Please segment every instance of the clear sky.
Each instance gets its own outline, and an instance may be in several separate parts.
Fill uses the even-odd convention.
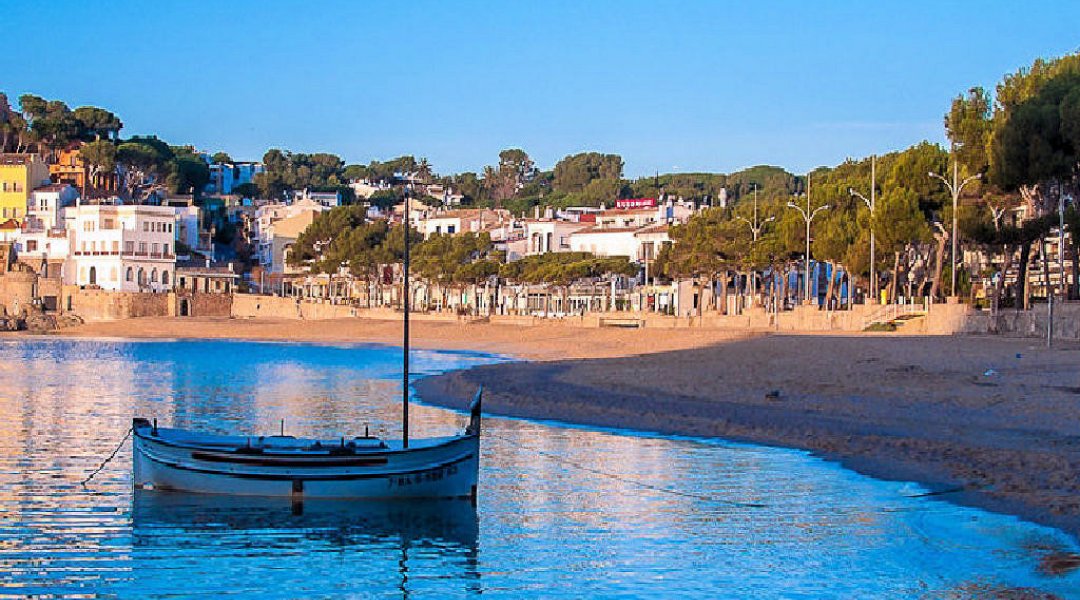
[[[993,86],[1003,75],[1040,58],[1080,50],[1080,1],[739,2],[425,2],[112,2],[5,0],[0,7],[0,89],[14,99],[24,92],[112,109],[125,123],[124,135],[155,133],[169,142],[228,152],[236,159],[259,159],[268,147],[335,152],[352,163],[407,154],[428,158],[438,173],[474,170],[495,162],[499,149],[521,146],[545,169],[567,154],[590,150],[622,154],[629,177],[672,171],[730,171],[756,164],[776,164],[795,171],[904,147],[924,139],[944,141],[942,118],[952,97],[974,85]]]

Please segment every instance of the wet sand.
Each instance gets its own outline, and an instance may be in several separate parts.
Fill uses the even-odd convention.
[[[773,335],[693,349],[630,357],[491,365],[424,379],[416,387],[423,400],[460,408],[479,383],[485,385],[485,409],[492,413],[693,436],[708,436],[803,449],[879,478],[922,482],[940,498],[1016,515],[1060,528],[1080,538],[1080,351],[1076,346],[1048,351],[1030,340],[960,337],[793,336]]]
[[[660,330],[585,329],[552,323],[532,327],[416,321],[412,338],[415,347],[466,349],[510,355],[531,361],[487,366],[424,379],[415,386],[424,401],[461,408],[479,384],[485,385],[485,411],[498,414],[693,436],[710,436],[803,449],[878,478],[920,481],[941,498],[1012,514],[1063,529],[1080,538],[1080,346],[1073,344],[1047,351],[1038,341],[981,337],[924,337],[885,335],[784,335],[692,329]],[[329,321],[148,318],[82,325],[63,335],[141,338],[184,337],[400,343],[400,322],[353,319]]]

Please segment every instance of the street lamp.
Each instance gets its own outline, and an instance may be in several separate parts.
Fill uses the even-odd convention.
[[[805,300],[809,304],[810,296],[810,230],[812,222],[819,212],[830,209],[830,205],[824,205],[811,210],[810,205],[810,176],[808,173],[807,178],[807,205],[805,210],[793,202],[789,201],[787,207],[797,209],[806,222],[806,242],[805,265]]]
[[[958,162],[954,159],[953,179],[951,183],[943,176],[932,171],[927,174],[931,177],[939,179],[946,185],[952,196],[953,213],[952,226],[952,244],[951,281],[950,294],[956,297],[957,263],[958,239],[957,232],[957,226],[958,218],[957,211],[958,199],[964,187],[970,182],[982,177],[981,173],[969,177],[958,183]]]
[[[753,221],[736,214],[736,219],[740,220],[748,224],[752,233],[752,242],[755,247],[760,233],[765,224],[769,222],[775,221],[775,216],[768,217],[763,221],[759,221],[758,212],[758,188],[756,183],[751,183],[754,187],[754,208]],[[751,286],[754,294],[756,294],[756,271],[751,269]]]
[[[871,156],[871,192],[869,200],[853,188],[849,188],[849,192],[851,196],[861,199],[866,205],[870,212],[870,294],[872,299],[876,302],[877,296],[876,259],[875,257],[876,239],[874,228],[874,213],[876,206],[876,157]]]

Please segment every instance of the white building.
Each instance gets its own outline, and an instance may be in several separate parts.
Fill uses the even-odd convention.
[[[633,227],[593,226],[575,232],[570,235],[570,250],[574,252],[588,252],[601,257],[623,256],[636,261],[639,255],[639,240],[634,235],[641,227]]]
[[[265,169],[263,164],[254,162],[238,162],[229,164],[221,164],[215,163],[209,164],[210,180],[205,187],[205,193],[213,195],[228,195],[233,193],[234,188],[246,183],[253,183],[255,174],[262,173]]]
[[[524,229],[524,238],[527,242],[524,254],[529,255],[541,254],[549,252],[567,252],[572,250],[570,240],[573,233],[589,227],[589,223],[548,219],[527,219],[522,222]]]
[[[305,269],[289,266],[288,260],[293,246],[300,235],[314,220],[318,213],[314,211],[306,211],[275,222],[268,227],[264,235],[259,242],[259,256],[260,264],[267,268],[270,274],[296,274]]]
[[[175,266],[175,210],[171,207],[136,205],[83,205],[64,208],[63,214],[68,234],[69,256],[64,268],[64,284],[97,286],[112,291],[167,291],[173,286]]]
[[[293,203],[309,202],[317,204],[327,208],[331,208],[341,206],[343,200],[341,192],[337,191],[329,192],[321,192],[306,190],[293,192]]]
[[[253,240],[260,265],[275,272],[283,272],[284,262],[282,256],[285,245],[295,241],[295,236],[285,234],[280,227],[275,229],[276,223],[302,215],[308,215],[303,219],[295,220],[285,228],[291,233],[296,228],[296,224],[303,222],[304,226],[311,223],[316,215],[330,209],[310,200],[303,200],[292,204],[277,203],[264,205],[256,208],[249,233],[249,239]],[[272,267],[275,263],[281,265],[276,271]],[[275,245],[275,235],[279,238]]]
[[[191,206],[173,206],[175,223],[175,241],[193,251],[207,251],[211,249],[204,246],[209,237],[200,235],[201,231],[200,222],[200,208],[191,204]]]
[[[392,187],[388,182],[382,181],[373,181],[366,179],[355,179],[349,181],[349,186],[354,192],[356,197],[365,199],[369,198],[377,192],[391,189]]]
[[[413,211],[414,226],[427,238],[434,234],[454,234],[470,232],[477,233],[488,230],[493,226],[508,222],[511,218],[510,212],[502,209],[463,209],[444,211],[431,211],[423,209]]]
[[[80,196],[78,190],[70,185],[64,184],[53,184],[37,188],[31,192],[27,205],[27,222],[33,222],[33,227],[44,229],[53,229],[62,224],[59,217],[60,209],[74,204]]]

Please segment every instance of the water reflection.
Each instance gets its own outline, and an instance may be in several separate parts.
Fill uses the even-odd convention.
[[[0,342],[0,596],[98,595],[120,597],[255,595],[262,597],[387,597],[540,596],[841,597],[845,598],[972,597],[980,590],[1035,589],[1065,598],[1078,596],[1080,572],[1051,575],[1039,569],[1046,548],[1075,553],[1076,543],[1059,532],[1002,516],[913,496],[923,490],[911,484],[875,481],[793,451],[704,440],[683,440],[495,418],[485,420],[479,506],[322,501],[293,506],[288,500],[216,497],[131,491],[129,446],[85,489],[78,482],[116,446],[135,414],[157,417],[162,423],[224,431],[258,433],[276,430],[283,418],[290,433],[307,436],[363,433],[365,424],[388,435],[398,435],[400,351],[372,346],[325,346],[227,342],[104,342],[55,340]],[[418,435],[444,435],[460,430],[462,415],[417,404],[413,424]],[[413,361],[425,373],[499,360],[478,354],[422,352]]]
[[[138,491],[133,495],[131,573],[130,587],[124,585],[118,592],[151,594],[175,592],[175,583],[160,578],[162,565],[197,563],[200,571],[229,573],[233,589],[265,589],[257,574],[266,569],[283,569],[305,575],[295,567],[297,562],[319,565],[307,555],[332,553],[348,569],[337,577],[338,585],[346,584],[356,592],[386,592],[388,586],[407,596],[432,571],[440,577],[466,583],[465,591],[479,591],[478,535],[479,527],[476,509],[469,501],[453,500],[430,502],[364,502],[333,500],[292,502],[288,499],[244,498]],[[287,581],[289,595],[315,594],[325,591],[327,582],[303,576]],[[221,580],[212,579],[186,585],[185,594],[221,593]],[[251,581],[243,581],[246,572],[257,576]]]

